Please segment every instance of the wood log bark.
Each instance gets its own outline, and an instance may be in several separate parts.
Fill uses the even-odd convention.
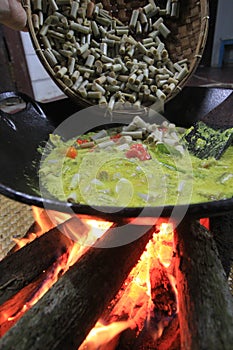
[[[173,269],[173,265],[166,269],[156,258],[150,269],[150,276],[151,296],[153,303],[153,312],[151,315],[149,323],[145,321],[145,326],[133,344],[132,349],[137,350],[141,350],[145,349],[150,350],[180,350],[180,343],[179,322],[176,310],[176,296],[167,276]]]
[[[214,239],[217,247],[222,264],[227,276],[229,275],[231,267],[233,260],[233,212],[230,213],[210,218],[210,230],[213,234]]]
[[[154,231],[154,227],[129,225],[119,227],[111,227],[100,240],[82,256],[76,264],[63,276],[59,280],[51,289],[32,309],[28,311],[10,331],[3,337],[0,343],[0,347],[6,349],[15,349],[15,343],[18,350],[29,349],[69,350],[78,348],[103,312],[110,301],[115,295],[121,286],[127,276],[142,254],[148,241],[152,236]],[[121,245],[124,241],[126,236],[131,238],[129,244]]]
[[[180,350],[180,337],[179,322],[178,315],[176,314],[173,319],[165,329],[162,335],[158,340],[156,346],[156,350]]]
[[[182,350],[224,349],[225,350],[232,349],[233,339],[233,306],[232,297],[226,280],[226,276],[222,266],[214,240],[210,232],[193,219],[185,218],[176,229],[174,236],[176,259],[175,265],[178,296],[180,332]]]
[[[138,350],[180,350],[180,342],[179,323],[178,316],[177,313],[164,330],[160,338],[156,340],[153,336],[153,332],[146,332],[146,330],[144,330],[140,333],[139,337],[135,342],[133,346],[129,349]],[[128,349],[127,347],[123,347],[122,349],[121,345],[117,350]]]
[[[27,246],[25,246],[26,254],[29,247],[33,248],[28,253],[34,252],[35,261],[39,261],[44,252],[48,253],[43,261],[49,264],[52,260],[48,257],[54,257],[54,261],[44,269],[40,269],[44,266],[37,263],[35,269],[30,270],[31,264],[23,265],[22,273],[24,271],[26,278],[18,279],[19,276],[10,275],[6,270],[6,275],[14,277],[1,287],[9,288],[8,293],[5,293],[8,297],[11,292],[12,285],[18,281],[25,282],[25,284],[15,295],[15,290],[13,290],[14,295],[5,301],[0,307],[0,337],[4,335],[24,314],[28,310],[38,301],[42,296],[61,276],[69,267],[69,258],[74,246],[74,241],[70,238],[74,238],[74,232],[75,232],[75,242],[79,236],[80,244],[75,243],[75,252],[82,254],[82,247],[81,242],[87,238],[89,229],[80,219],[75,216],[64,224],[59,225],[57,228],[50,231],[42,237],[37,239]],[[19,269],[19,265],[18,254],[16,259],[17,265],[9,272],[13,273]],[[50,249],[51,250],[47,251],[48,246],[43,246],[47,243]],[[19,284],[13,287],[20,288],[20,282]],[[36,277],[31,281],[33,276]],[[12,260],[10,256],[8,260]],[[46,235],[47,238],[43,240]],[[43,243],[41,248],[41,242]],[[24,254],[22,258],[24,259]]]
[[[17,292],[37,278],[40,274],[50,266],[73,245],[73,241],[68,237],[62,234],[65,224],[62,224],[50,230],[50,231],[14,253],[8,256],[0,262],[0,270],[4,272],[0,274],[0,305],[17,293]],[[71,222],[82,225],[76,217],[66,222],[72,223]],[[82,233],[85,233],[85,228],[83,224]]]

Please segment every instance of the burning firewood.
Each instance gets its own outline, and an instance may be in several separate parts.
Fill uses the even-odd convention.
[[[0,344],[5,350],[14,348],[16,343],[18,349],[58,349],[65,350],[78,348],[101,315],[108,304],[113,298],[118,291],[127,276],[140,257],[145,248],[146,244],[153,234],[156,228],[149,226],[138,226],[129,224],[124,228],[115,226],[110,228],[100,240],[81,257],[73,267],[62,276],[43,298],[38,301],[36,305],[23,316],[18,322],[3,338]],[[116,239],[121,242],[120,238],[124,239],[125,235],[130,235],[132,243],[109,248],[110,247],[116,245]]]
[[[73,245],[73,241],[62,233],[64,229],[64,225],[61,224],[48,232],[38,239],[35,240],[30,244],[3,259],[1,263],[1,269],[5,273],[0,275],[0,306],[20,290],[31,282],[36,278],[63,254]],[[76,218],[72,219],[76,224],[82,222]],[[83,225],[83,232],[84,230],[84,223]]]
[[[24,237],[24,247],[4,259],[1,263],[1,267],[5,272],[0,279],[0,299],[1,303],[0,310],[0,336],[4,335],[47,291],[68,269],[73,263],[72,259],[73,255],[76,261],[84,249],[80,243],[86,239],[90,229],[85,223],[75,216],[64,224],[59,225],[35,240],[29,244],[26,244],[27,240]],[[79,235],[80,244],[74,239],[74,231]],[[28,236],[29,242],[33,237]]]
[[[72,219],[61,225],[68,236],[58,240],[59,257],[42,275],[4,303],[3,316],[7,310],[7,304],[15,306],[15,301],[20,294],[23,306],[27,306],[27,296],[36,294],[45,275],[49,278],[51,272],[57,267],[67,272],[56,283],[18,322],[3,338],[0,344],[4,349],[14,349],[16,342],[18,350],[31,349],[85,349],[120,350],[125,347],[136,350],[146,349],[150,350],[223,349],[230,350],[233,339],[233,314],[232,299],[212,234],[197,222],[188,218],[184,219],[175,231],[168,223],[156,223],[157,232],[154,226],[125,223],[103,226],[105,234],[90,248],[85,247],[79,253],[77,262],[68,270],[69,264],[63,269],[59,258],[69,260],[66,253],[74,243],[70,238],[78,237],[82,239],[90,236],[90,231],[85,234],[85,223],[93,226],[93,222],[78,219],[78,228]],[[121,243],[126,237],[130,244],[117,246],[117,242]],[[14,316],[7,319],[3,326],[8,327]],[[10,285],[10,279],[5,286]],[[53,229],[50,234],[57,231]]]
[[[163,222],[159,227],[158,231],[148,243],[138,263],[132,270],[117,295],[108,306],[101,318],[96,325],[91,331],[79,350],[83,350],[87,349],[92,350],[115,350],[128,349],[139,350],[146,349],[150,350],[159,349],[164,350],[179,349],[179,323],[177,315],[176,302],[176,292],[173,286],[173,275],[174,270],[173,265],[173,225]]]

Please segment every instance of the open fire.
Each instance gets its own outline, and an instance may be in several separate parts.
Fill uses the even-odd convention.
[[[170,224],[162,223],[158,233],[154,233],[153,237],[147,245],[145,250],[136,266],[132,270],[118,294],[108,307],[104,314],[91,331],[84,342],[79,349],[82,350],[87,349],[91,350],[100,349],[115,349],[119,341],[121,333],[127,329],[131,329],[132,340],[128,334],[126,342],[131,343],[131,348],[135,349],[135,343],[140,336],[141,332],[147,332],[155,342],[161,335],[164,328],[176,314],[176,304],[174,292],[169,281],[170,274],[169,269],[172,259],[173,249],[172,245],[173,237],[173,230]],[[120,342],[124,342],[124,336],[121,336]]]
[[[77,350],[85,350],[160,349],[181,349],[180,311],[179,295],[177,289],[177,256],[174,237],[174,229],[172,223],[160,220],[151,230],[150,237],[145,247],[130,272],[126,274],[116,291],[104,306],[95,321],[94,315],[91,327],[84,325],[85,330],[78,343]],[[96,249],[102,251],[98,246],[98,242],[110,232],[114,224],[110,222],[84,218],[72,217],[68,214],[51,212],[47,215],[46,211],[34,207],[36,223],[22,240],[16,242],[16,246],[8,258],[13,257],[17,250],[21,251],[29,247],[28,243],[44,239],[46,244],[48,234],[52,238],[60,229],[66,235],[61,234],[57,250],[52,252],[53,257],[48,267],[44,269],[31,281],[24,281],[22,288],[11,293],[11,297],[5,300],[0,307],[0,314],[1,336],[10,334],[10,328],[24,316],[49,291],[54,284],[64,276],[71,267],[79,269],[79,262],[89,254],[90,246],[97,245]],[[11,278],[0,288],[3,289],[12,283]],[[208,228],[209,223],[207,219],[200,222]],[[108,280],[104,276],[103,283],[108,284]],[[73,344],[66,349],[75,349]],[[89,275],[85,275],[88,284]],[[75,293],[80,293],[78,288]],[[100,286],[96,286],[98,292]],[[87,294],[93,292],[87,290]],[[63,348],[54,346],[54,348]],[[109,289],[113,288],[109,285]]]
[[[111,225],[111,223],[91,220],[86,220],[83,222],[76,220],[73,222],[70,215],[68,214],[57,212],[51,212],[49,213],[37,207],[32,207],[36,224],[29,231],[23,239],[15,239],[16,246],[12,249],[12,253],[17,251],[44,234],[54,227],[67,221],[63,229],[68,237],[73,238],[64,253],[59,256],[48,269],[41,271],[42,273],[37,280],[25,288],[21,290],[17,294],[13,296],[13,303],[7,303],[1,307],[0,324],[0,336],[2,336],[23,316],[25,312],[29,310],[56,282],[78,259],[85,251],[87,245],[92,245]],[[77,233],[81,228],[83,237],[76,237]],[[84,236],[85,242],[82,240]]]

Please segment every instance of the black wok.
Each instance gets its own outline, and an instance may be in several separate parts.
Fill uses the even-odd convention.
[[[140,215],[146,217],[171,216],[179,216],[185,211],[187,215],[191,215],[198,218],[207,216],[218,215],[233,210],[233,198],[224,200],[193,204],[186,206],[181,205],[175,206],[136,208],[118,208],[98,207],[93,208],[87,205],[74,204],[60,201],[47,195],[42,198],[39,188],[38,170],[41,157],[38,151],[38,146],[46,142],[49,134],[66,118],[79,110],[79,107],[67,98],[55,102],[45,103],[37,103],[24,94],[12,92],[0,93],[0,105],[6,104],[9,99],[20,98],[26,102],[26,108],[13,114],[0,111],[0,193],[12,199],[31,205],[67,212],[73,211],[77,213],[91,215],[113,220],[121,218],[137,217]],[[232,90],[228,89],[187,87],[175,98],[165,105],[165,117],[178,125],[187,127],[197,120],[207,121],[211,125],[216,125],[220,127],[233,126],[233,95]],[[216,114],[209,112],[224,101],[225,105],[216,120]],[[99,121],[106,124],[106,120],[101,116]],[[82,123],[85,125],[86,114]],[[74,135],[78,135],[76,129]]]

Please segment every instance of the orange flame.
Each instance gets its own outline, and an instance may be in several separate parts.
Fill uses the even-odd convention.
[[[154,233],[152,240],[148,242],[147,246],[138,263],[132,270],[124,284],[124,290],[119,292],[115,299],[114,304],[107,318],[109,323],[104,326],[99,320],[78,350],[112,350],[116,348],[119,336],[114,343],[109,343],[113,341],[118,334],[118,336],[127,328],[136,328],[138,333],[142,330],[144,326],[150,322],[150,318],[153,312],[153,303],[151,295],[151,288],[150,275],[152,267],[161,264],[166,270],[171,264],[173,253],[173,224],[161,222],[159,234]],[[163,322],[157,324],[156,338],[160,337],[165,326]],[[171,279],[175,288],[175,281],[172,280],[173,275]],[[122,325],[122,319],[126,320]]]
[[[64,224],[64,232],[70,239],[75,238],[75,241],[71,242],[69,249],[65,252],[45,271],[41,271],[42,275],[37,279],[40,286],[39,290],[36,283],[35,284],[34,292],[30,292],[30,299],[24,302],[19,300],[18,306],[19,304],[18,310],[12,309],[2,314],[0,323],[9,322],[9,326],[4,326],[4,332],[8,330],[28,310],[47,292],[58,279],[61,276],[84,254],[88,246],[94,244],[97,239],[103,235],[112,224],[111,222],[100,221],[96,222],[86,219],[81,220],[75,215],[75,220],[71,220]],[[34,207],[33,212],[35,216],[35,219],[38,224],[38,228],[37,232],[23,239],[19,242],[18,247],[29,243],[49,230],[56,225],[68,220],[71,216],[67,214],[54,212],[51,211],[47,212],[38,208]]]
[[[88,335],[78,350],[114,350],[117,346],[120,335],[123,331],[129,328],[134,329],[138,334],[148,323],[149,325],[154,306],[151,293],[152,289],[150,275],[152,270],[162,265],[178,301],[178,295],[176,287],[176,281],[169,268],[171,265],[173,254],[173,224],[167,220],[161,219],[157,219],[156,223],[159,228],[159,233],[154,233],[152,240],[148,244],[138,263],[132,270],[125,282],[123,287],[116,297],[109,309],[108,315],[103,315],[104,324],[100,319]],[[112,222],[91,219],[87,218],[82,218],[81,223],[88,233],[80,235],[76,225],[66,224],[65,229],[65,233],[69,237],[74,239],[71,249],[58,258],[56,262],[46,271],[44,271],[44,278],[40,288],[35,290],[34,294],[32,293],[30,300],[24,303],[22,307],[17,312],[12,315],[5,313],[3,318],[9,322],[16,321],[39,300],[58,279],[64,273],[84,254],[88,247],[94,244],[97,239],[101,237],[112,224]],[[32,207],[35,219],[38,225],[36,232],[32,232],[25,238],[17,242],[18,246],[22,246],[30,242],[55,226],[69,220],[72,216],[68,214],[52,211],[46,211],[36,207]],[[165,325],[163,321],[157,323],[157,330],[152,332],[153,340],[157,339],[162,335]],[[139,219],[132,219],[134,224],[148,224],[148,218],[141,218]],[[207,218],[200,222],[208,228],[210,223]],[[155,219],[150,218],[151,225],[155,223]]]
[[[156,235],[156,251],[155,249],[158,258],[165,268],[169,268],[172,259],[173,249],[173,225],[170,223],[162,223],[160,226],[160,231],[158,235]]]
[[[34,305],[35,305],[40,298],[50,289],[57,280],[60,272],[63,271],[63,268],[67,270],[67,266],[65,262],[64,256],[61,256],[46,272],[46,274],[44,271],[45,277],[45,278],[41,285],[40,289],[35,291],[36,292],[32,295],[30,300],[24,304],[22,308],[15,314],[13,316],[9,316],[7,319],[8,321],[12,321],[15,319],[19,319],[20,315],[21,316]]]
[[[176,283],[176,279],[172,274],[168,273],[167,272],[167,276],[169,280],[174,292],[176,297],[177,309],[177,313],[179,312],[178,305],[179,305],[178,302],[178,293]]]
[[[51,210],[47,210],[36,207],[32,207],[32,210],[35,221],[35,224],[32,229],[35,232],[28,232],[24,238],[18,239],[13,238],[16,244],[14,251],[18,250],[50,230],[56,226],[63,223],[73,217],[71,214],[64,213]],[[83,223],[89,227],[89,233],[87,239],[84,244],[87,246],[91,246],[96,240],[96,239],[101,237],[106,230],[112,225],[112,222],[106,221],[96,220],[85,218],[80,218]],[[66,228],[73,234],[71,238],[76,240],[75,236],[77,233],[75,228],[68,227],[70,228]],[[70,238],[70,234],[66,234],[69,236]]]
[[[35,224],[32,227],[27,233],[26,236],[20,239],[12,239],[15,241],[16,245],[12,251],[16,251],[20,249],[26,245],[42,235],[46,232],[53,228],[56,225],[50,217],[51,217],[46,210],[36,207],[32,206],[32,212],[35,220]]]
[[[130,321],[126,321],[114,322],[106,326],[104,325],[99,321],[97,323],[93,329],[91,330],[86,339],[83,343],[79,348],[79,350],[90,350],[95,349],[102,350],[106,349],[106,344],[108,344],[107,349],[110,350],[114,350],[117,344],[117,338],[115,342],[112,341],[117,337],[117,336],[125,330],[129,328],[135,328],[135,324],[133,320],[128,320]]]

